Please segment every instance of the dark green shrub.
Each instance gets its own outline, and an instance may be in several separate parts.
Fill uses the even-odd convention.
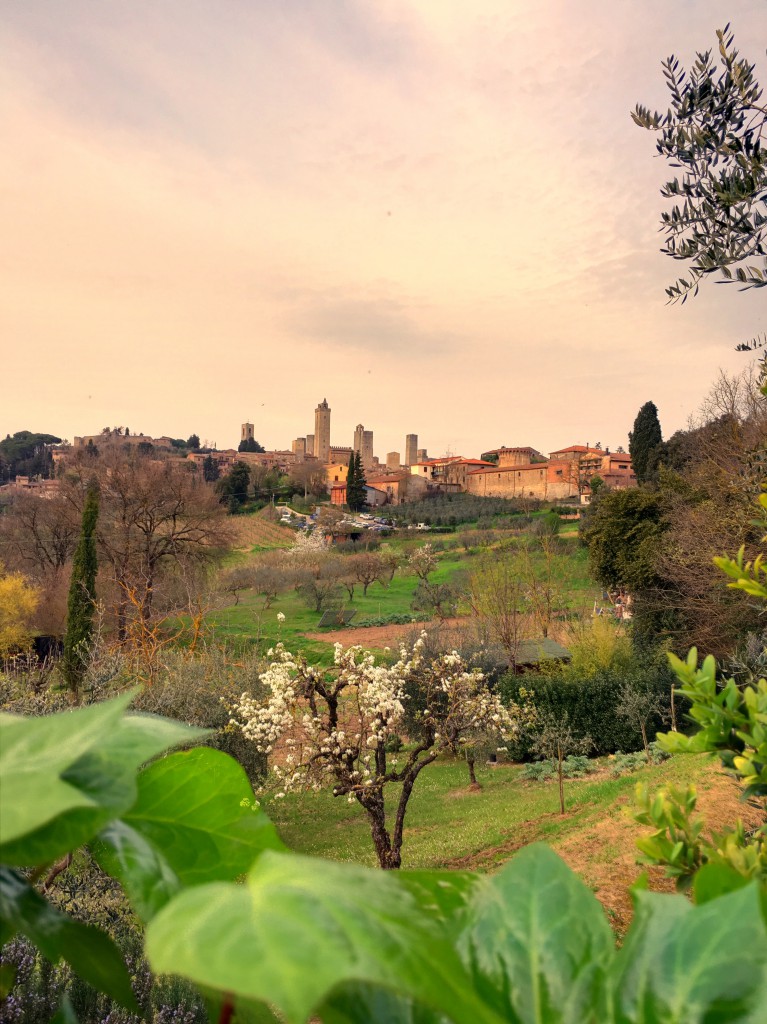
[[[634,684],[666,697],[670,706],[671,675],[663,666],[637,667],[620,671],[603,669],[588,677],[578,678],[566,667],[558,673],[534,675],[530,673],[515,676],[509,672],[500,679],[499,686],[504,702],[518,699],[520,687],[534,691],[534,704],[542,713],[551,715],[558,719],[566,714],[575,734],[591,736],[594,743],[594,754],[599,755],[638,750],[643,747],[641,731],[634,722],[618,715],[621,688],[625,683]],[[510,755],[518,759],[528,759],[531,754],[531,739],[524,737],[510,748]],[[648,723],[648,735],[653,737],[665,722],[657,714]],[[676,714],[681,717],[682,711],[677,700]]]

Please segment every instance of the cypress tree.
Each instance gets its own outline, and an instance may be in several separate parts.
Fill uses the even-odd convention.
[[[361,454],[358,450],[354,455],[355,459],[355,482],[357,490],[357,496],[358,502],[356,511],[363,509],[366,505],[366,478],[361,458]]]
[[[86,669],[88,652],[93,630],[93,620],[95,609],[95,588],[97,569],[97,556],[95,532],[99,511],[99,493],[95,484],[91,484],[88,489],[83,510],[80,536],[74,558],[68,600],[67,626],[64,640],[63,673],[67,683],[72,690],[76,691]]]
[[[639,483],[646,482],[651,464],[651,456],[655,448],[662,443],[662,434],[656,406],[652,401],[648,401],[640,409],[635,419],[633,429],[629,435],[629,451],[631,456],[633,468]]]
[[[356,480],[356,463],[354,450],[349,455],[346,483],[346,503],[350,510],[355,511],[358,494]]]

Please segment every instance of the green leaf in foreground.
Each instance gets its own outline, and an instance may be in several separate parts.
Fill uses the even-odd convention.
[[[127,970],[116,947],[110,938],[97,928],[73,920],[53,907],[18,873],[0,866],[0,916],[7,925],[10,934],[20,931],[35,944],[50,961],[66,960],[77,974],[96,989],[107,994],[129,1010],[137,1010]]]
[[[245,887],[221,883],[197,887],[175,897],[148,925],[145,948],[152,968],[159,973],[177,973],[208,989],[230,992],[244,999],[262,1001],[280,1010],[291,1024],[302,1022],[343,982],[365,982],[409,996],[455,1020],[498,1024],[503,1018],[487,1008],[477,996],[444,929],[431,913],[422,913],[416,898],[394,873],[268,851],[261,855],[249,874]]]
[[[462,959],[471,971],[477,992],[508,1020],[523,1022],[604,1022],[606,971],[614,955],[614,938],[596,897],[556,854],[543,844],[534,844],[525,848],[496,875],[482,877],[469,903],[459,944]]]
[[[112,701],[41,718],[26,718],[5,714],[0,715],[0,844],[5,844],[30,833],[63,812],[76,807],[91,807],[95,805],[94,798],[76,786],[62,780],[61,775],[91,748],[111,734],[133,695],[128,693]]]
[[[112,818],[131,807],[137,796],[136,771],[140,766],[171,747],[200,738],[205,732],[168,719],[147,715],[123,715],[125,697],[92,706],[109,710],[108,722],[98,718],[102,725],[100,733],[74,761],[66,765],[52,785],[66,788],[68,792],[77,796],[79,805],[62,806],[61,812],[16,839],[2,844],[0,856],[5,863],[21,866],[44,864],[83,844]],[[32,740],[39,734],[54,741],[62,730],[66,731],[76,713],[23,721]],[[35,777],[35,791],[51,782],[49,773],[43,773],[38,781],[34,754],[24,749],[25,763],[15,762],[17,770],[14,781]],[[121,717],[112,718],[116,710]]]
[[[122,882],[136,912],[146,922],[182,888],[214,881],[231,881],[248,871],[256,856],[265,849],[284,849],[271,822],[255,804],[254,793],[240,764],[221,752],[206,748],[171,755],[145,768],[138,777],[138,798],[123,820],[110,822],[91,847],[101,867]]]
[[[616,1018],[619,1023],[648,1022],[655,1024],[755,1024],[763,1020],[767,999],[767,930],[761,915],[758,885],[752,884],[699,906],[693,906],[683,897],[641,892],[635,894],[635,915],[625,943],[615,960]]]
[[[450,1018],[389,990],[360,983],[348,983],[336,991],[318,1008],[318,1015],[324,1024],[370,1024],[374,1022],[385,1022],[389,1024],[451,1024]]]

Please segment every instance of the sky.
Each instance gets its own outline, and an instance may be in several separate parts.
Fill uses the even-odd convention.
[[[629,115],[636,103],[665,110],[668,104],[660,62],[673,52],[687,66],[697,51],[715,46],[723,5],[712,0],[538,0],[309,0],[3,0],[0,22],[0,111],[5,135],[0,160],[0,436],[26,428],[70,438],[118,425],[146,434],[185,437],[194,432],[221,449],[237,445],[244,420],[267,448],[282,448],[314,429],[314,407],[328,398],[333,445],[349,445],[357,422],[374,431],[376,455],[404,450],[404,435],[413,432],[430,455],[473,455],[503,445],[532,445],[545,453],[576,442],[624,447],[637,410],[650,398],[658,406],[664,437],[684,426],[718,373],[742,370],[748,360],[733,345],[765,330],[764,293],[709,283],[686,305],[667,305],[664,290],[680,267],[659,252],[660,186],[669,175],[650,134],[634,126]],[[763,0],[733,0],[725,6],[739,46],[766,82],[767,6]]]

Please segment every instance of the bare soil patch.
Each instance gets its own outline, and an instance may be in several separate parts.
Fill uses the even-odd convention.
[[[565,860],[593,889],[606,910],[614,928],[620,933],[626,930],[631,920],[632,908],[629,888],[644,870],[648,872],[650,890],[674,892],[674,883],[660,868],[649,868],[637,863],[638,852],[635,845],[637,836],[649,830],[637,825],[630,813],[632,798],[628,796],[618,802],[609,816],[590,823],[582,830],[554,842],[553,846]],[[756,827],[760,821],[759,811],[740,800],[741,790],[735,780],[713,765],[705,777],[705,785],[698,785],[698,814],[704,818],[708,834],[732,827],[740,817],[747,827]]]
[[[390,624],[381,626],[359,627],[353,627],[327,631],[307,633],[305,635],[307,639],[331,643],[341,642],[345,646],[359,645],[371,648],[378,648],[395,643],[416,630],[427,630],[435,625],[433,621],[425,621],[403,624]],[[471,621],[471,616],[465,616],[448,619],[440,625],[452,627]]]

